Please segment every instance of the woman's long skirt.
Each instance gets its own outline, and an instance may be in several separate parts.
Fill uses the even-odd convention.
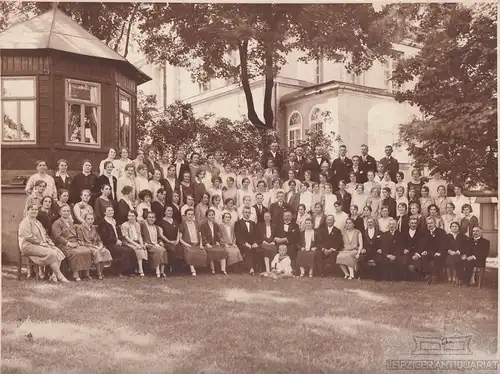
[[[227,254],[227,261],[226,263],[228,267],[237,263],[243,262],[243,258],[239,249],[236,245],[230,245],[225,247],[225,250]]]
[[[133,273],[137,265],[137,258],[134,249],[125,245],[119,245],[116,244],[112,245],[108,245],[107,247],[111,254],[113,259],[113,268],[117,274],[128,274]]]
[[[459,263],[461,260],[461,255],[456,254],[452,255],[448,254],[447,255],[445,262],[446,268],[455,269],[458,267]]]
[[[107,248],[103,247],[104,248],[98,249],[99,248],[88,246],[91,251],[94,264],[103,263],[105,267],[110,265],[112,261],[112,257],[110,252]]]
[[[134,248],[135,253],[138,261],[145,260],[147,261],[148,259],[148,252],[147,250],[143,248],[144,249],[138,249]]]
[[[167,251],[169,259],[173,259],[182,260],[184,259],[184,254],[182,245],[180,243],[176,244],[169,243],[165,243],[165,247]]]
[[[182,245],[184,253],[184,259],[187,265],[190,265],[198,267],[206,267],[208,258],[206,251],[198,245],[189,247]]]
[[[158,266],[163,264],[167,264],[168,263],[167,254],[166,248],[163,247],[158,245],[154,245],[148,249],[148,262],[151,268],[154,269]]]
[[[214,245],[210,248],[206,248],[207,255],[208,259],[208,261],[219,261],[225,259],[227,259],[228,255],[224,247],[220,245],[219,246],[215,245]]]
[[[357,250],[343,250],[345,251],[340,251],[335,262],[340,265],[345,265],[354,269],[356,268],[357,262],[355,258],[356,254],[357,254]]]
[[[67,254],[68,261],[70,267],[73,272],[80,271],[85,271],[90,270],[92,263],[92,252],[89,247],[77,245],[77,247],[73,248],[65,245],[64,249]]]
[[[21,253],[25,256],[29,256],[30,260],[37,265],[42,266],[49,265],[56,262],[56,261],[61,262],[66,256],[62,250],[54,246],[45,247],[43,246],[32,244],[28,244],[30,245],[25,246]]]
[[[315,264],[316,251],[308,251],[302,250],[297,252],[296,262],[297,266],[305,268],[313,269]]]
[[[277,246],[274,244],[270,244],[262,243],[257,249],[257,253],[258,253],[264,258],[268,257],[271,261],[274,258],[278,251],[277,250]]]

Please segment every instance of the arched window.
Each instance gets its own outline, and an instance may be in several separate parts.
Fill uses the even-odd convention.
[[[295,111],[291,113],[288,122],[288,131],[287,129],[288,137],[288,144],[289,148],[293,148],[297,146],[299,141],[301,140],[302,128],[303,121],[302,120],[302,116],[299,111]]]
[[[324,112],[318,107],[314,107],[311,111],[310,113],[309,122],[309,127],[311,131],[319,132],[324,130],[325,118]]]

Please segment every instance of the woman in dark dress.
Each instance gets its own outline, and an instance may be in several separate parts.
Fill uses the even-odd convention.
[[[106,208],[104,219],[98,224],[98,232],[104,245],[111,253],[113,260],[112,267],[119,276],[126,274],[132,275],[135,269],[137,264],[135,251],[131,248],[125,245],[122,241],[122,235],[121,231],[117,226],[114,217],[114,208],[110,206]]]
[[[180,243],[179,223],[174,218],[174,210],[172,206],[166,206],[163,219],[159,220],[157,224],[162,230],[162,234],[161,238],[167,250],[170,268],[172,272],[181,272],[183,268],[183,259],[184,261],[183,249]]]
[[[94,206],[94,211],[95,219],[97,224],[104,219],[105,214],[107,207],[113,207],[114,204],[111,198],[111,188],[108,183],[101,186],[101,194],[96,200]]]
[[[64,189],[70,191],[71,191],[71,187],[72,179],[67,172],[68,167],[68,163],[65,159],[61,159],[57,161],[57,167],[58,169],[56,173],[54,178],[55,184],[57,191]]]
[[[182,178],[183,178],[180,184],[181,201],[180,206],[186,204],[187,200],[187,196],[194,196],[194,189],[193,184],[191,180],[191,172],[186,170],[183,174]]]
[[[189,265],[192,276],[196,276],[196,267],[207,267],[207,252],[201,245],[201,236],[194,219],[194,210],[190,208],[186,210],[185,215],[186,220],[181,224],[179,229],[181,234],[180,241],[183,247],[185,262]]]
[[[44,196],[41,201],[41,206],[37,215],[36,219],[42,223],[42,225],[46,231],[47,235],[49,236],[51,235],[52,225],[56,219],[54,215],[51,210],[53,202],[52,197],[48,196]]]
[[[57,191],[58,200],[53,202],[51,208],[51,212],[55,218],[55,220],[59,219],[60,218],[60,214],[59,213],[62,206],[69,204],[69,191],[64,189],[61,189]],[[73,219],[73,217],[71,214],[71,218]]]
[[[259,246],[257,249],[257,253],[261,255],[264,261],[265,269],[265,275],[270,275],[271,271],[270,263],[274,258],[277,253],[277,249],[276,245],[274,241],[274,236],[275,238],[273,227],[271,223],[271,212],[264,212],[264,222],[259,223],[256,228],[257,242]]]
[[[174,191],[172,195],[172,204],[171,204],[173,212],[173,218],[175,222],[179,225],[183,222],[182,215],[180,210],[181,208],[179,204],[180,202],[180,195],[181,194],[176,191]]]
[[[358,206],[353,204],[350,208],[350,212],[349,217],[354,223],[354,228],[362,232],[364,231],[364,221],[362,217],[358,214]]]
[[[407,184],[408,194],[411,188],[415,190],[415,200],[419,200],[421,196],[421,188],[422,188],[424,184],[422,180],[421,179],[421,174],[419,170],[420,169],[413,169],[411,174],[413,179],[409,182]],[[411,201],[410,196],[408,196],[409,200],[409,203],[413,202]]]
[[[458,222],[453,221],[450,225],[450,232],[448,235],[448,247],[446,261],[446,270],[448,278],[448,283],[452,284],[454,283],[458,285],[463,277],[463,266],[461,266],[461,256],[469,252],[470,242],[464,233],[460,233],[460,226]]]
[[[215,261],[220,263],[221,272],[225,275],[227,275],[226,268],[226,264],[227,254],[222,244],[220,227],[215,222],[215,211],[212,209],[208,209],[205,214],[206,220],[201,224],[200,229],[202,240],[202,246],[206,250],[212,274],[215,274]]]
[[[88,190],[92,191],[97,180],[97,176],[91,173],[92,165],[90,160],[85,159],[87,160],[83,160],[82,168],[82,172],[75,175],[71,184],[71,194],[70,192],[71,199],[71,203],[77,203],[81,195],[82,190],[88,189]],[[90,205],[92,206],[94,205],[95,197],[91,196]]]
[[[122,197],[118,203],[115,214],[115,218],[118,226],[128,221],[128,214],[130,210],[135,211],[134,204],[132,198],[133,188],[127,185],[122,188],[121,194],[122,192]]]

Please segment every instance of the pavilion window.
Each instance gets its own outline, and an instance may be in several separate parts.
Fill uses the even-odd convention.
[[[288,145],[290,148],[294,148],[298,145],[301,140],[302,126],[302,116],[298,111],[294,111],[291,115],[288,122]]]
[[[101,139],[101,88],[100,84],[89,82],[66,79],[66,116],[67,120],[66,127],[66,144],[71,145],[92,146],[99,147]]]
[[[311,131],[316,132],[321,132],[324,130],[325,118],[323,111],[320,108],[316,107],[311,111],[310,116],[309,122],[310,126],[309,127]]]
[[[132,138],[131,113],[131,96],[127,94],[120,90],[119,99],[119,118],[120,122],[119,141],[119,148],[127,148],[129,151],[132,147],[131,139]]]
[[[36,77],[2,77],[0,83],[1,98],[0,113],[2,128],[2,144],[14,144],[18,143],[27,144],[36,144],[36,101],[37,97],[36,92]]]

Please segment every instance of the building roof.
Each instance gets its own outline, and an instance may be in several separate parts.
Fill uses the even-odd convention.
[[[393,97],[394,95],[386,90],[377,88],[371,87],[350,83],[333,80],[303,88],[285,95],[280,98],[280,103],[285,104],[302,98],[311,95],[317,94],[321,94],[326,92],[339,90],[339,89],[352,91],[365,93],[374,95],[385,96]]]
[[[63,51],[69,53],[116,61],[133,69],[136,81],[140,84],[151,80],[151,78],[136,67],[127,60],[81,26],[59,9],[55,8],[28,20],[14,24],[13,26],[0,33],[0,50],[25,50],[48,49]]]

